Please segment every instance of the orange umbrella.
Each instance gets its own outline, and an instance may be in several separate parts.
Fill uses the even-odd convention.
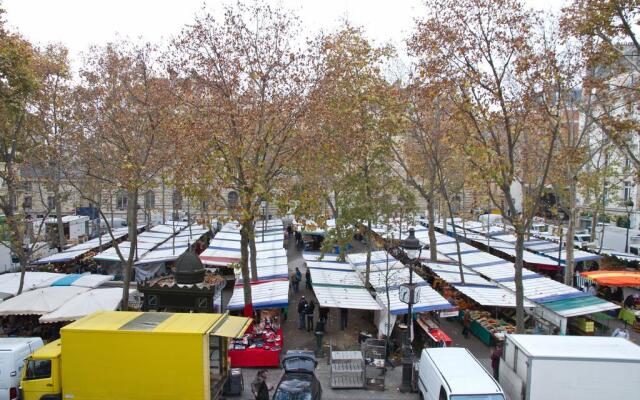
[[[582,272],[581,275],[595,282],[600,285],[611,286],[640,286],[640,272],[622,271],[610,271],[605,270],[601,271]]]

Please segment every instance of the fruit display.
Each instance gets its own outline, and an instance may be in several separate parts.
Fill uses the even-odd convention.
[[[484,311],[469,311],[471,319],[474,320],[493,335],[496,336],[501,336],[515,332],[515,327],[512,325],[500,319],[493,318],[490,312]]]

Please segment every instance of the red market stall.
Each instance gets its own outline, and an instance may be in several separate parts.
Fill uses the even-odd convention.
[[[256,311],[254,322],[242,338],[230,342],[229,356],[232,368],[247,367],[279,367],[283,343],[283,333],[281,327],[282,316],[280,311],[288,306],[288,296],[289,284],[288,280],[275,280],[263,282],[252,282],[253,305],[245,308],[242,287],[237,287],[228,305],[229,310],[242,310],[246,313],[252,314],[252,310]]]
[[[261,330],[253,324],[247,331],[242,339],[234,340],[228,352],[231,362],[233,368],[247,367],[245,368],[264,367],[278,367],[280,364],[280,357],[283,343],[282,334],[282,328],[275,331],[269,329]]]

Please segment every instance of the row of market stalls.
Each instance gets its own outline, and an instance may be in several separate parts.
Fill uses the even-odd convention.
[[[575,318],[581,316],[594,314],[619,308],[619,306],[554,280],[523,267],[522,275],[525,299],[536,306],[530,309],[531,315],[536,317],[537,321],[535,328],[545,330],[544,321],[548,321],[562,333],[567,331],[569,319],[574,318],[572,328],[578,329],[585,328],[584,320]],[[503,259],[463,242],[461,235],[460,254],[463,266],[478,274],[510,292],[515,294],[515,269],[512,262]],[[452,262],[457,263],[458,259],[458,252],[455,240],[451,237],[437,232],[436,236],[438,252]],[[429,243],[427,239],[423,236],[425,243]]]
[[[200,254],[200,260],[209,269],[229,268],[233,270],[235,285],[226,309],[249,316],[254,316],[254,322],[241,339],[233,340],[230,345],[229,354],[232,367],[279,367],[283,341],[281,323],[289,303],[289,288],[287,254],[283,246],[285,237],[284,228],[281,220],[269,220],[256,223],[255,232],[257,278],[250,271],[251,283],[252,304],[245,304],[241,272],[238,267],[241,260],[241,244],[240,225],[235,222],[226,223],[211,241],[207,249]]]
[[[117,242],[128,235],[128,228],[115,228],[111,234],[108,233],[101,236],[73,246],[61,252],[42,258],[31,263],[33,265],[60,264],[69,263],[83,258],[88,254],[104,247],[110,247],[114,241]]]
[[[204,246],[205,237],[210,231],[202,225],[193,225],[180,221],[170,223],[157,225],[138,235],[135,250],[134,262],[135,272],[135,280],[140,282],[166,272],[166,266],[174,261],[191,247]],[[129,240],[119,243],[118,248],[112,247],[97,254],[92,258],[97,262],[108,272],[117,276],[122,272],[122,262],[118,253],[118,249],[125,259],[128,257],[132,244]]]
[[[23,329],[22,334],[31,334],[29,330],[47,330],[47,326],[39,324],[63,324],[80,318],[96,311],[117,310],[120,306],[123,293],[122,283],[109,283],[122,273],[122,265],[114,247],[109,247],[119,240],[119,248],[126,259],[132,242],[122,241],[127,235],[126,229],[113,230],[113,237],[108,235],[79,244],[57,254],[37,261],[36,265],[67,265],[71,263],[87,263],[91,258],[103,266],[103,271],[112,270],[112,274],[93,274],[89,273],[67,274],[48,272],[25,272],[22,294],[17,295],[20,282],[20,273],[0,274],[0,297],[4,300],[0,305],[0,316],[3,316],[2,324],[5,331],[16,333],[16,329]],[[174,261],[188,249],[193,247],[209,233],[207,228],[176,221],[170,224],[156,226],[138,235],[135,264],[136,277],[139,281],[163,271],[165,267]],[[130,289],[130,297],[134,297],[136,290]],[[94,251],[108,247],[96,255]]]
[[[336,255],[313,252],[304,252],[303,256],[311,274],[314,292],[321,308],[352,309],[373,311],[374,321],[380,335],[387,336],[392,334],[398,317],[408,314],[408,305],[400,300],[399,286],[409,281],[409,269],[385,251],[374,251],[371,253],[369,279],[371,290],[365,288],[367,253],[354,253],[347,255],[347,262],[340,262]],[[424,314],[450,312],[455,307],[432,288],[414,271],[412,279],[420,288],[419,298],[413,308],[413,313],[417,316],[419,323]],[[436,343],[441,341],[452,343],[449,337],[437,327],[421,325],[430,339]]]
[[[481,246],[493,253],[511,260],[515,259],[515,248],[516,236],[510,231],[501,226],[488,225],[477,221],[463,221],[459,219],[454,219],[459,237],[466,241],[472,241],[477,246]],[[536,238],[524,242],[523,260],[526,267],[538,270],[555,271],[561,271],[566,263],[566,250],[564,246],[545,239]],[[574,249],[574,260],[582,268],[586,262],[598,262],[603,256],[582,250]],[[448,225],[447,234],[452,235],[454,230]],[[443,224],[436,224],[436,228],[443,229]]]

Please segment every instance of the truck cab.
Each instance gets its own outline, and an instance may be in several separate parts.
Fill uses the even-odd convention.
[[[22,400],[58,400],[62,398],[61,357],[61,340],[59,339],[44,346],[32,354],[25,362],[25,366],[22,372],[22,379],[20,388]]]

